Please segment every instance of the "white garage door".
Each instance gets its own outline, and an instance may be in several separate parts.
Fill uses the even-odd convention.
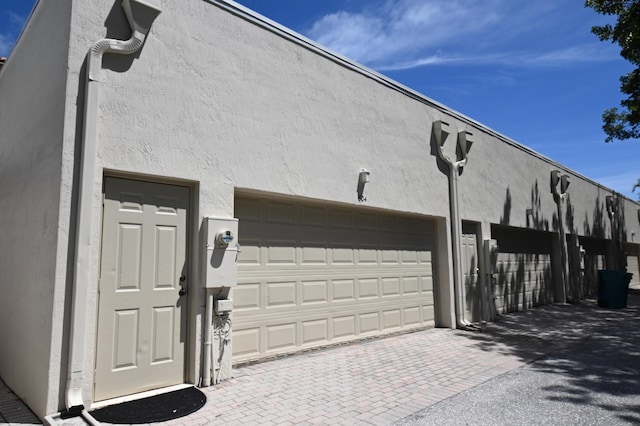
[[[238,239],[242,250],[238,259],[238,286],[233,290],[234,308],[233,344],[234,363],[238,363],[340,342],[415,328],[434,326],[432,255],[434,247],[433,222],[415,217],[399,216],[362,209],[333,207],[320,204],[252,198],[236,197],[235,214],[239,221]]]

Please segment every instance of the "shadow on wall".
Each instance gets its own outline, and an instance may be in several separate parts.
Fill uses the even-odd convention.
[[[466,309],[469,311],[470,318],[466,318],[471,322],[475,322],[480,320],[482,316],[482,305],[481,307],[482,297],[478,283],[478,269],[476,254],[473,253],[468,264],[469,269],[464,272],[465,296]],[[476,249],[474,245],[473,250]]]
[[[510,221],[511,212],[512,206],[512,199],[509,186],[507,188],[505,197],[505,201],[503,207],[503,214],[500,219],[500,224],[503,225],[509,225]]]
[[[497,260],[497,277],[493,289],[495,312],[500,313],[513,312],[551,303],[553,299],[551,259],[551,235],[547,233],[540,233],[536,231],[502,227],[492,227],[492,234],[498,241],[499,250]]]
[[[498,277],[495,291],[496,297],[496,312],[501,313],[513,312],[548,304],[553,302],[550,260],[547,255],[538,253],[499,253]]]
[[[594,208],[592,216],[593,220],[592,225],[589,225],[589,217],[585,212],[585,218],[583,226],[584,235],[589,237],[602,239],[606,238],[605,233],[605,206],[598,195],[596,199]]]
[[[625,270],[626,262],[624,244],[628,240],[624,204],[626,199],[615,192],[606,203],[598,197],[595,202],[591,220],[586,214],[582,225],[585,237],[580,237],[575,215],[575,208],[568,193],[561,208],[551,214],[551,223],[542,210],[542,196],[537,179],[531,187],[531,207],[526,210],[526,225],[528,230],[545,231],[553,231],[549,238],[558,238],[562,226],[566,231],[566,252],[568,267],[566,289],[567,300],[575,301],[597,295],[598,269]],[[507,250],[504,243],[499,240],[500,253],[498,257],[498,278],[493,284],[493,296],[488,299],[494,301],[496,312],[501,313],[515,311],[553,302],[552,278],[550,250],[546,248],[538,252],[528,252],[532,237],[536,239],[535,232],[529,237],[522,234],[519,245],[515,244]],[[511,222],[513,198],[510,189],[507,187],[500,224],[505,227]],[[607,235],[607,221],[610,222],[611,235]]]
[[[538,180],[536,179],[535,183],[531,186],[531,213],[527,215],[526,223],[528,228],[532,228],[538,230],[549,231],[550,227],[549,220],[544,217],[541,206],[541,196],[539,188]]]

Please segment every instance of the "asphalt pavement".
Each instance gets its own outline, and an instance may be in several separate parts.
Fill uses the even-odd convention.
[[[607,311],[593,306],[593,311],[601,314],[601,322],[592,324],[583,339],[572,343],[533,362],[494,378],[482,384],[422,410],[395,423],[397,425],[617,425],[640,424],[640,319],[637,308],[640,296],[634,293],[629,296],[629,308],[621,311]]]

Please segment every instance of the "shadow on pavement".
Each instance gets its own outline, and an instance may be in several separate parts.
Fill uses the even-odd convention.
[[[459,332],[473,341],[479,348],[517,357],[523,361],[539,360],[529,366],[533,369],[548,374],[562,375],[565,379],[562,385],[542,387],[544,399],[595,406],[613,413],[622,421],[640,423],[640,339],[640,291],[630,289],[627,308],[615,310],[598,307],[595,301],[586,301],[573,305],[554,305],[501,316],[495,323],[490,324],[480,333]]]

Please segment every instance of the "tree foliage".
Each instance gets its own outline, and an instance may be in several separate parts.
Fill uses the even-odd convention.
[[[604,15],[613,15],[618,16],[615,25],[593,26],[592,31],[602,41],[609,40],[613,43],[617,43],[621,48],[621,56],[636,66],[640,67],[640,0],[586,0],[585,5]],[[634,70],[620,78],[622,93],[629,96],[621,102],[621,109],[615,108],[607,109],[603,114],[603,129],[607,135],[606,142],[610,142],[615,139],[619,140],[634,139],[640,138],[640,68],[635,68]]]

